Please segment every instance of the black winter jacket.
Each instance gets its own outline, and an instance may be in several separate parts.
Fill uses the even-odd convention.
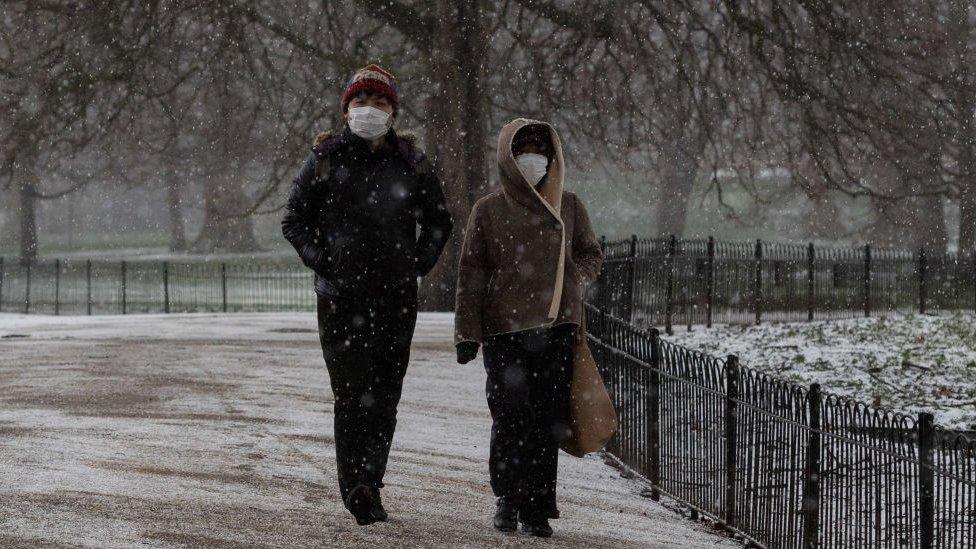
[[[315,272],[316,294],[359,299],[397,295],[415,295],[418,276],[425,276],[434,266],[450,235],[452,224],[439,180],[427,158],[409,139],[399,136],[391,129],[378,150],[373,151],[367,141],[355,135],[347,128],[341,133],[320,135],[293,183],[282,224],[283,235],[295,248],[304,264]]]

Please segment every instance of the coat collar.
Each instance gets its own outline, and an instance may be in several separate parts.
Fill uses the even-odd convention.
[[[425,159],[423,152],[416,145],[417,136],[410,132],[398,133],[391,128],[383,138],[384,142],[382,147],[378,151],[373,151],[368,141],[358,136],[350,130],[347,125],[341,131],[333,132],[323,132],[318,135],[312,148],[315,155],[321,159],[340,149],[354,150],[360,158],[380,158],[386,155],[399,154],[415,171]]]

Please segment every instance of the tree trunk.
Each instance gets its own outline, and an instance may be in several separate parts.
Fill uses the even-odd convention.
[[[962,182],[960,193],[960,211],[959,232],[958,249],[962,252],[972,252],[976,247],[976,181],[970,176],[967,180]]]
[[[423,281],[420,290],[420,306],[422,310],[453,311],[458,256],[468,215],[473,204],[484,192],[487,184],[487,129],[488,119],[486,93],[484,89],[484,66],[487,41],[481,0],[461,3],[442,1],[438,4],[438,20],[440,27],[436,33],[430,73],[434,79],[433,86],[437,91],[426,103],[426,142],[427,152],[438,168],[454,223],[452,236],[436,266]]]
[[[948,232],[944,214],[943,197],[938,195],[930,195],[913,199],[916,204],[916,220],[915,227],[917,245],[924,247],[929,251],[935,254],[946,254],[948,243]]]
[[[956,108],[961,111],[956,115],[961,119],[957,137],[958,163],[959,172],[958,183],[960,214],[958,232],[958,251],[963,252],[972,252],[976,246],[976,145],[973,141],[973,133],[976,129],[972,121],[973,112],[976,111],[976,102],[967,93],[965,97],[960,97]]]
[[[167,175],[169,179],[167,185],[167,202],[169,221],[169,230],[170,234],[169,243],[169,250],[172,252],[178,252],[185,251],[187,247],[185,232],[185,224],[181,207],[180,192],[182,188],[182,180],[177,173],[172,172]]]
[[[0,217],[2,220],[2,225],[0,225],[0,246],[13,248],[19,246],[19,226],[20,222],[19,209],[19,203],[20,199],[19,186],[11,185],[9,189],[4,191],[0,191],[0,203],[4,204]]]
[[[688,206],[699,167],[697,160],[688,148],[694,145],[686,142],[672,147],[664,160],[664,178],[662,182],[661,196],[658,205],[657,233],[661,236],[675,235],[680,238],[683,234],[686,226]]]
[[[828,186],[824,185],[807,192],[807,197],[810,202],[810,212],[807,218],[807,225],[809,233],[814,239],[835,240],[841,237],[843,232],[843,227],[838,223],[841,213],[837,203],[830,194]]]
[[[23,165],[22,169],[15,171],[15,176],[19,181],[18,185],[19,203],[19,227],[20,259],[23,264],[33,263],[37,258],[39,245],[36,218],[36,211],[38,199],[36,193],[36,183],[32,166]]]
[[[870,241],[876,245],[915,249],[924,246],[929,253],[941,254],[946,252],[948,241],[948,233],[943,210],[943,198],[938,195],[925,195],[905,198],[894,202],[888,202],[878,207],[878,221],[870,233]]]
[[[260,249],[254,236],[252,219],[248,216],[241,216],[236,213],[244,211],[248,204],[237,173],[229,169],[220,171],[221,175],[210,182],[205,189],[204,221],[201,230],[192,247],[192,251],[196,253],[231,252],[235,253],[256,251]]]
[[[951,36],[955,38],[946,61],[953,65],[955,85],[950,88],[950,97],[957,126],[955,137],[955,147],[959,155],[957,159],[960,174],[958,179],[960,215],[958,233],[958,251],[963,252],[972,252],[976,243],[976,143],[974,143],[974,124],[973,117],[976,110],[976,77],[973,73],[972,66],[976,56],[976,47],[973,40],[976,28],[970,16],[971,3],[957,0],[947,3],[949,8],[947,22]]]
[[[960,113],[960,117],[965,119],[960,121],[960,129],[957,137],[958,163],[959,175],[958,180],[959,204],[958,251],[963,252],[972,252],[976,246],[976,150],[972,132],[976,129],[971,120],[973,110],[976,110],[976,103],[970,97],[962,98],[957,108],[966,110],[969,114],[968,119]]]

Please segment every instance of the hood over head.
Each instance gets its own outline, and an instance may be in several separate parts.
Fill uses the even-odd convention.
[[[517,118],[504,126],[500,132],[497,147],[497,159],[501,184],[504,194],[511,199],[543,215],[551,215],[561,221],[560,210],[563,187],[564,163],[561,142],[555,129],[548,122],[524,118]],[[512,143],[517,131],[529,126],[542,126],[548,131],[553,153],[549,165],[547,174],[541,184],[541,190],[537,191],[534,185],[527,181],[516,163],[512,150]]]

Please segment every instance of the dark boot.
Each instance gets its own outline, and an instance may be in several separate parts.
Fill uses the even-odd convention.
[[[388,522],[388,514],[383,506],[379,490],[373,487],[372,494],[373,504],[371,510],[372,517],[378,522]]]
[[[544,518],[538,520],[534,520],[530,522],[523,522],[522,527],[522,532],[533,536],[547,538],[553,536],[553,531],[548,522],[548,519]]]
[[[345,502],[346,506],[356,519],[357,524],[362,525],[369,525],[376,521],[372,513],[374,502],[372,496],[372,489],[365,485],[361,484],[353,488],[350,492]]]
[[[517,530],[517,508],[511,499],[504,497],[499,497],[497,501],[497,507],[493,521],[494,527],[500,531],[507,532],[513,532]]]

